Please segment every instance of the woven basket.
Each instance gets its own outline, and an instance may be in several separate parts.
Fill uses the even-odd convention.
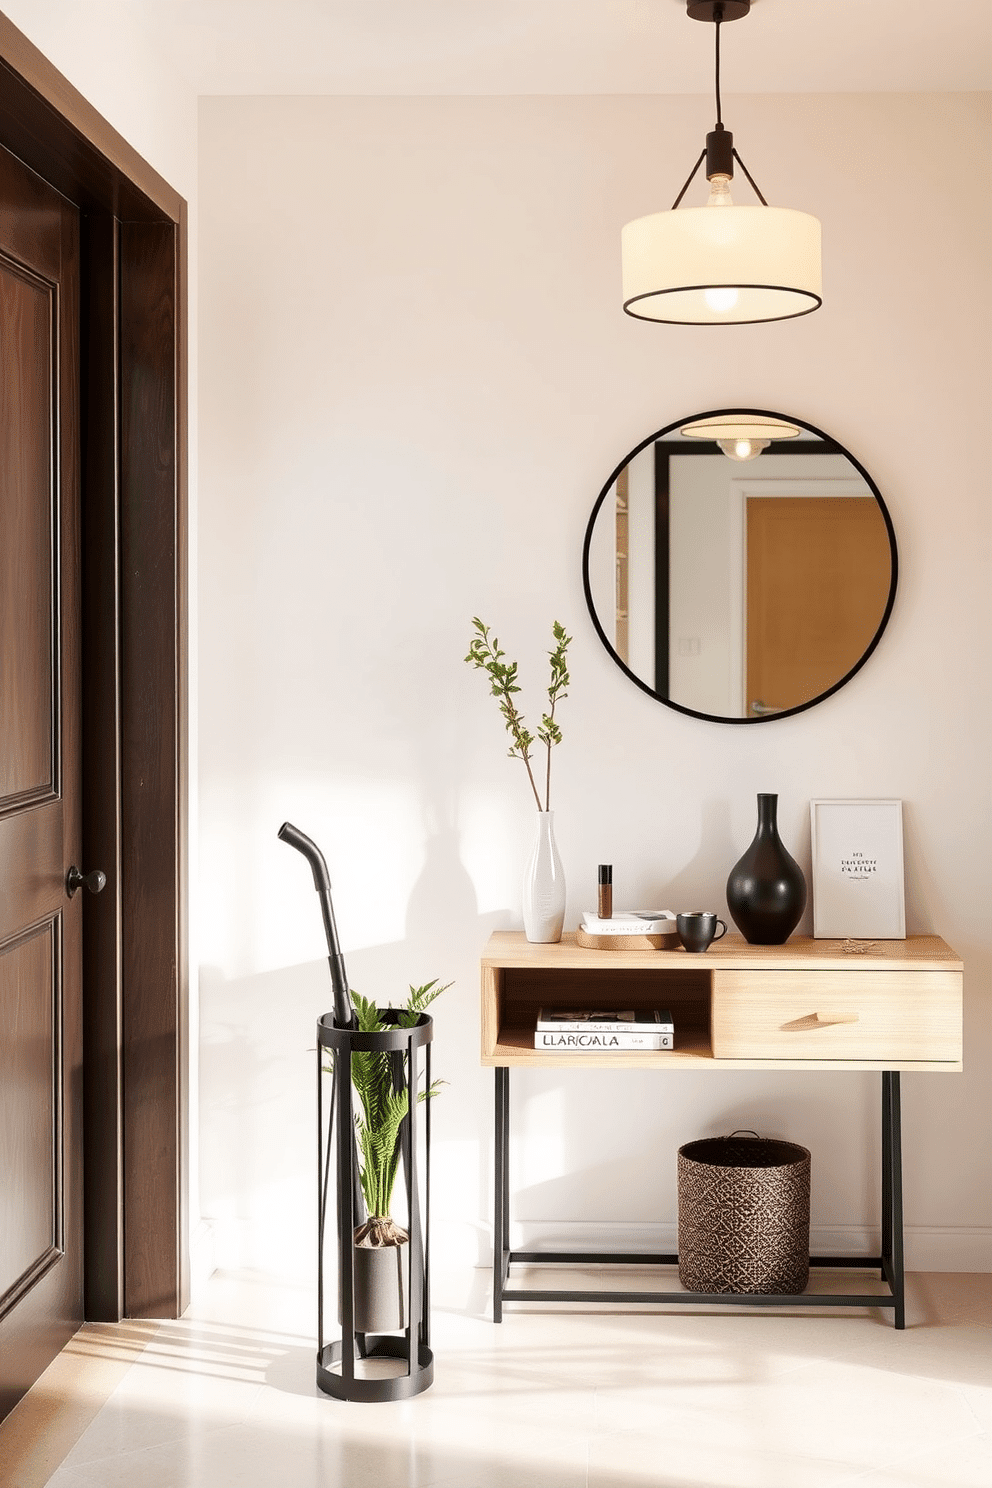
[[[809,1274],[810,1154],[806,1148],[787,1142],[735,1134],[725,1137],[699,1140],[684,1145],[678,1152],[679,1239],[679,1278],[687,1290],[711,1293],[799,1294],[807,1287]]]

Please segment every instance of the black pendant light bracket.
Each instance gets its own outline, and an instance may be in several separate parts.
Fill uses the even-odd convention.
[[[723,23],[741,18],[749,13],[751,0],[686,0],[689,18],[715,24],[715,83],[716,125],[706,136],[706,147],[697,160],[675,201],[672,210],[677,209],[704,160],[706,178],[711,181],[716,177],[734,178],[734,160],[740,165],[742,171],[762,205],[767,206],[767,202],[734,146],[732,133],[723,126],[720,81],[720,28]]]
[[[714,130],[707,134],[705,155],[707,180],[713,181],[714,176],[722,175],[732,179],[734,172],[733,162],[736,153],[733,144],[733,133],[725,128],[719,121]]]

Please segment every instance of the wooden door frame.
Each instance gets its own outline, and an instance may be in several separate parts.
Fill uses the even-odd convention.
[[[671,495],[671,473],[670,462],[673,457],[704,455],[712,458],[715,453],[713,442],[687,440],[684,446],[659,440],[655,444],[654,484],[655,488],[655,679],[654,690],[667,699],[669,688],[670,642],[671,557],[670,515]],[[763,455],[847,454],[841,447],[825,437],[818,440],[793,440],[780,444],[773,441]]]
[[[85,1314],[89,1319],[180,1316],[189,1297],[188,1149],[187,364],[187,205],[4,15],[0,14],[0,143],[71,200],[81,213],[81,502],[83,589],[83,866],[107,871],[107,889],[86,905],[84,943]]]

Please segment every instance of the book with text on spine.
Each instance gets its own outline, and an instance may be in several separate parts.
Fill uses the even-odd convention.
[[[535,1050],[551,1050],[565,1052],[600,1052],[672,1050],[674,1036],[672,1032],[639,1033],[635,1032],[583,1031],[578,1032],[570,1031],[551,1032],[538,1030],[533,1037]]]
[[[593,1032],[661,1034],[675,1031],[671,1012],[667,1010],[644,1009],[610,1010],[585,1010],[546,1008],[541,1007],[537,1015],[536,1030],[542,1032]]]

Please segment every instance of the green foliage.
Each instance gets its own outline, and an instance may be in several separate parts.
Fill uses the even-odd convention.
[[[534,736],[528,732],[511,696],[521,691],[517,684],[517,662],[504,663],[505,652],[501,649],[497,637],[490,640],[489,629],[480,619],[474,617],[473,624],[477,633],[472,640],[466,662],[486,671],[490,679],[492,695],[497,698],[512,743],[508,757],[518,757],[529,763],[530,747],[534,742]]]
[[[567,696],[566,688],[570,680],[566,662],[567,649],[572,639],[558,621],[553,622],[554,649],[549,653],[551,674],[547,694],[550,708],[542,716],[536,737],[546,748],[547,756],[544,800],[543,804],[533,775],[531,747],[535,744],[535,736],[529,732],[513,699],[520,691],[517,681],[517,662],[506,662],[497,638],[490,638],[490,628],[475,616],[472,623],[475,630],[465,661],[488,674],[492,695],[497,699],[511,743],[509,757],[523,759],[538,810],[550,810],[551,748],[562,741],[561,730],[555,718],[556,703]]]
[[[376,1051],[353,1051],[351,1058],[352,1082],[361,1107],[354,1115],[361,1161],[361,1185],[370,1217],[388,1217],[400,1156],[400,1129],[409,1109],[409,1091],[402,1069],[402,1056]],[[411,988],[406,1004],[398,1012],[398,1026],[411,1028],[425,1009],[452,984],[439,986],[436,979],[420,988]],[[395,1027],[397,1023],[385,1023],[376,1004],[353,991],[352,996],[360,1032],[380,1032]],[[436,1096],[444,1081],[434,1081],[429,1089],[418,1092],[418,1102]]]

